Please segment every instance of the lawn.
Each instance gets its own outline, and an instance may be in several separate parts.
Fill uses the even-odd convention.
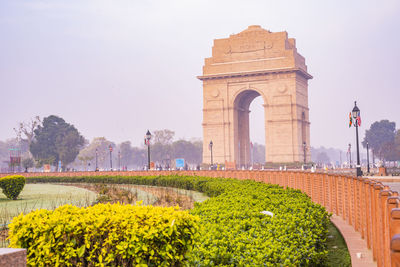
[[[9,223],[13,217],[18,215],[22,212],[25,214],[33,210],[40,209],[55,209],[55,208],[65,204],[71,204],[80,207],[85,207],[94,203],[99,195],[96,192],[79,187],[74,186],[74,184],[66,185],[48,184],[26,184],[23,190],[17,200],[13,200],[7,199],[5,195],[0,192],[0,225],[4,225]],[[154,204],[159,199],[148,190],[150,189],[155,189],[159,191],[167,190],[167,188],[135,185],[112,185],[115,187],[120,187],[121,189],[130,190],[137,196],[137,200],[142,201],[144,205]],[[188,196],[197,202],[201,202],[207,199],[208,197],[199,192],[175,188],[168,188],[168,191],[175,192],[175,194],[169,194],[175,197],[179,195]]]
[[[10,200],[2,193],[0,193],[0,224],[6,224],[10,222],[13,217],[18,215],[22,212],[25,214],[33,210],[40,209],[54,209],[59,206],[66,204],[72,204],[81,207],[91,205],[96,199],[97,194],[91,191],[81,188],[51,184],[26,184],[23,190],[17,200]]]
[[[351,266],[351,258],[346,244],[344,239],[338,229],[334,225],[332,222],[328,227],[329,234],[327,239],[328,253],[328,259],[327,266],[331,266],[334,267],[338,266],[345,267]]]

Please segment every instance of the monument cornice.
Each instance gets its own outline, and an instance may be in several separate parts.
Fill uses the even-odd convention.
[[[300,68],[295,68],[289,67],[287,68],[268,69],[262,70],[248,71],[234,72],[224,73],[210,74],[199,76],[197,76],[197,78],[203,81],[204,80],[219,79],[234,78],[238,77],[255,76],[265,75],[279,73],[293,73],[293,72],[297,73],[301,75],[305,78],[307,79],[311,79],[314,77],[308,73],[304,70]]]

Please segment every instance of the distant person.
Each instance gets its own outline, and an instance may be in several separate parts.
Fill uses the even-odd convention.
[[[313,163],[311,167],[311,172],[314,173],[315,171],[315,167]]]

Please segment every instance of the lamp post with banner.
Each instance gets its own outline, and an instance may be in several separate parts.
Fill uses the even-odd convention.
[[[147,145],[148,149],[148,169],[149,171],[151,166],[150,155],[150,141],[152,136],[149,130],[148,130],[145,137],[145,145]]]
[[[356,100],[354,103],[354,107],[351,113],[351,116],[354,121],[354,125],[356,129],[356,148],[357,156],[356,173],[357,177],[362,176],[361,165],[360,165],[359,146],[358,127],[362,126],[361,125],[360,109],[357,107]]]

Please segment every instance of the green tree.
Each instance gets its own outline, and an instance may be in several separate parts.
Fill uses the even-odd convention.
[[[265,162],[265,146],[257,143],[254,143],[253,148],[253,162],[255,163],[259,163],[264,164]]]
[[[384,160],[391,156],[389,155],[392,153],[390,148],[394,142],[395,138],[395,134],[396,126],[395,122],[391,122],[388,120],[380,120],[382,121],[377,121],[373,123],[370,127],[370,129],[366,130],[365,136],[362,143],[363,147],[365,148],[368,141],[370,147],[375,155],[380,159]]]
[[[195,161],[192,163],[200,164],[202,163],[203,151],[203,141],[201,140],[193,140],[191,141],[194,146],[195,151],[194,154],[195,152],[194,158],[195,156]]]
[[[180,140],[173,142],[172,147],[173,153],[173,157],[176,158],[184,158],[188,163],[197,164],[201,163],[202,159],[202,146],[200,146],[194,142],[192,142],[184,140]]]
[[[34,132],[34,136],[30,146],[30,151],[36,160],[48,163],[58,167],[58,161],[61,161],[64,169],[69,163],[74,161],[79,152],[80,148],[85,144],[85,140],[74,126],[65,122],[62,118],[52,115],[43,119],[42,125],[38,125]]]
[[[84,159],[87,161],[84,163],[86,166],[89,161],[92,167],[93,165],[93,170],[96,166],[95,167],[96,154],[96,150],[97,148],[97,153],[98,167],[101,168],[109,168],[109,148],[110,144],[113,148],[115,148],[115,144],[104,137],[97,137],[92,140],[93,141],[79,152],[78,158]],[[113,154],[115,154],[114,152],[113,150]]]
[[[130,141],[126,141],[121,143],[120,143],[118,147],[120,154],[121,167],[133,165],[133,154],[134,152]]]
[[[322,152],[318,153],[318,154],[316,158],[317,159],[317,163],[321,163],[321,164],[325,163],[329,163],[330,161],[330,159],[326,152]]]
[[[196,140],[189,141],[183,140],[173,141],[175,133],[176,132],[166,129],[162,130],[155,130],[153,133],[153,137],[151,147],[151,161],[153,161],[157,164],[160,164],[164,166],[170,165],[172,160],[176,158],[184,158],[186,162],[194,164],[198,164],[202,162],[202,141]],[[138,149],[135,156],[136,160],[142,160],[142,152],[144,155],[144,160],[147,164],[147,146],[144,150]]]
[[[22,166],[25,170],[25,172],[28,172],[28,169],[34,167],[34,160],[30,157],[26,158],[24,158],[21,163],[22,163]]]
[[[87,171],[89,166],[91,165],[90,161],[93,160],[94,156],[81,156],[78,154],[77,158],[79,159],[84,167],[85,171]]]
[[[147,148],[143,148],[133,147],[132,150],[132,157],[133,155],[132,163],[134,166],[138,166],[143,167],[146,163],[147,165]]]
[[[394,141],[394,144],[397,156],[397,160],[400,160],[400,130],[397,130],[396,133]]]
[[[150,148],[151,150],[151,161],[153,161],[160,164],[165,162],[173,158],[172,147],[172,145],[170,144],[165,144],[158,142],[153,144],[152,144]],[[147,147],[146,150],[147,152]]]
[[[385,159],[389,161],[399,161],[400,159],[400,130],[397,130],[395,134],[395,135],[394,139],[392,143],[387,143],[384,148],[385,150]]]
[[[151,161],[155,162],[159,164],[164,164],[166,163],[173,158],[172,144],[175,133],[176,132],[166,129],[162,130],[156,130],[153,132],[153,136],[151,144]],[[147,163],[147,158],[146,161]]]

